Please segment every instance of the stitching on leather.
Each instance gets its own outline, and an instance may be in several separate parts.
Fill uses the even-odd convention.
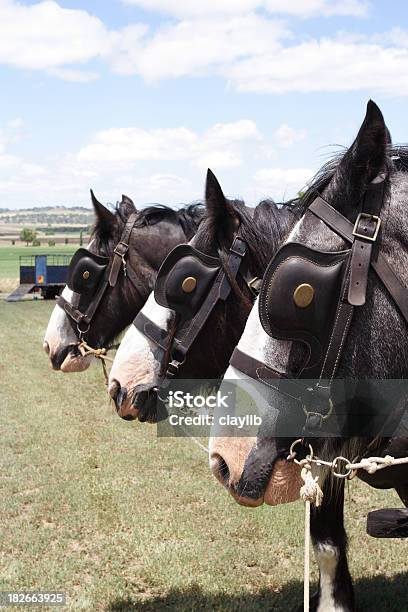
[[[330,380],[330,383],[332,383],[336,369],[337,369],[338,364],[343,347],[348,331],[352,315],[353,315],[353,309],[351,309],[350,313],[345,326],[342,337],[341,344],[340,344],[337,356],[332,372]]]
[[[330,350],[331,347],[334,339],[335,333],[339,318],[344,306],[341,302],[337,312],[335,321],[333,327],[331,336],[329,344],[326,353],[323,365],[321,370],[321,374],[319,378],[319,382],[321,381],[323,374],[327,361]]]

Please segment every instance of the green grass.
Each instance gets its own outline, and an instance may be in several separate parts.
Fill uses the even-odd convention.
[[[101,370],[95,367],[80,375],[51,372],[41,348],[43,333],[53,304],[44,301],[14,304],[0,303],[0,404],[1,408],[0,547],[0,590],[60,589],[67,593],[69,610],[122,610],[287,611],[302,599],[303,511],[301,502],[286,506],[251,510],[239,507],[211,477],[205,455],[187,439],[157,439],[154,426],[122,422],[108,405]],[[360,611],[399,612],[408,608],[407,541],[371,540],[365,533],[365,518],[369,509],[402,506],[394,493],[374,491],[353,480],[345,507],[350,539],[350,562]]]
[[[19,278],[19,256],[25,256],[43,254],[73,254],[78,247],[78,245],[72,244],[64,244],[51,247],[43,245],[37,247],[27,246],[0,246],[0,278]]]

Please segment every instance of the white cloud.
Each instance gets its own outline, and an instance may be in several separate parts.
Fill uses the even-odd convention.
[[[336,91],[352,91],[365,90],[400,95],[408,95],[408,81],[401,79],[401,75],[408,73],[408,48],[388,48],[375,44],[363,43],[359,44],[337,39],[314,40],[280,49],[274,53],[246,59],[224,68],[223,72],[239,91],[271,93],[277,94],[291,92]]]
[[[210,166],[215,172],[228,172],[259,156],[267,144],[254,122],[247,118],[229,123],[218,123],[200,133],[183,127],[150,130],[137,127],[113,128],[98,132],[79,151],[44,161],[42,167],[13,155],[7,149],[11,141],[4,138],[3,151],[0,151],[0,190],[5,202],[12,201],[25,206],[42,203],[59,203],[72,204],[87,203],[89,187],[93,187],[108,200],[114,201],[120,193],[127,192],[140,202],[151,202],[158,201],[171,203],[194,200],[203,196],[205,169]],[[0,134],[5,134],[9,128],[5,128]]]
[[[188,20],[162,26],[151,37],[139,38],[134,43],[129,40],[121,54],[113,59],[115,69],[125,74],[138,73],[149,82],[163,78],[174,78],[187,75],[192,76],[217,73],[223,66],[227,67],[242,58],[263,56],[278,49],[278,41],[289,36],[289,32],[281,22],[263,18],[254,14],[242,16],[235,16],[222,20],[216,19]]]
[[[139,161],[168,161],[185,160],[200,168],[212,165],[217,168],[230,168],[241,164],[241,156],[243,144],[260,141],[262,138],[254,122],[250,120],[241,120],[231,123],[218,123],[200,135],[184,127],[148,130],[136,127],[126,128],[114,128],[98,132],[91,143],[81,149],[75,157],[79,163],[113,164],[117,165],[133,163]]]
[[[408,33],[401,28],[367,37],[344,34],[320,39],[307,38],[307,32],[295,41],[287,23],[275,18],[282,15],[286,18],[339,15],[362,16],[370,9],[368,3],[360,0],[230,0],[215,2],[189,2],[182,0],[132,0],[133,4],[177,16],[178,20],[159,22],[159,26],[152,30],[144,23],[131,23],[119,30],[111,30],[97,17],[84,10],[62,8],[55,0],[46,0],[28,5],[12,0],[0,0],[0,63],[31,70],[40,70],[69,81],[91,81],[98,77],[94,61],[105,62],[115,73],[141,76],[148,82],[164,79],[205,75],[225,78],[228,86],[238,91],[277,94],[291,92],[332,91],[366,91],[408,96],[408,82],[400,77],[408,72]]]
[[[49,69],[66,64],[83,63],[95,57],[108,50],[110,42],[108,33],[102,22],[85,11],[79,10],[64,9],[52,0],[48,0],[27,6],[11,0],[0,0],[0,62],[21,68],[36,69]]]
[[[303,129],[297,130],[284,123],[275,131],[275,138],[277,142],[281,147],[285,148],[289,148],[297,142],[299,142],[305,139],[307,135],[307,130]]]
[[[0,154],[4,152],[6,148],[11,144],[19,141],[22,137],[23,122],[21,118],[16,118],[9,121],[6,125],[4,129],[0,129]]]
[[[59,78],[63,80],[74,82],[89,82],[94,81],[98,78],[98,74],[95,72],[90,72],[82,70],[71,69],[69,68],[58,67],[56,68],[52,68],[48,70],[48,74]]]
[[[303,17],[341,15],[359,17],[366,15],[368,8],[368,2],[359,0],[224,0],[210,1],[172,0],[122,0],[126,3],[138,6],[148,11],[154,11],[172,15],[181,18],[199,18],[212,16],[244,14],[262,8],[271,13],[288,14]]]
[[[342,16],[346,16],[361,17],[366,15],[369,7],[368,2],[357,0],[269,0],[265,0],[264,5],[267,10],[272,13],[285,13],[306,18],[308,17],[321,16],[329,17],[337,15]]]
[[[268,197],[272,197],[278,201],[283,201],[295,196],[314,175],[312,169],[303,167],[297,168],[285,168],[275,167],[261,169],[256,172],[254,176],[254,182],[256,186],[256,191],[259,198]]]

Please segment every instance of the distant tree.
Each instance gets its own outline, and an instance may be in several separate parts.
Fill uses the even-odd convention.
[[[26,246],[27,246],[36,239],[36,232],[28,228],[23,228],[20,233],[20,240],[26,242]]]
[[[83,232],[81,229],[79,237],[79,244],[82,248],[83,244]]]
[[[54,247],[56,243],[55,240],[49,240],[48,242],[48,246],[50,247]]]
[[[32,243],[32,246],[37,247],[37,246],[41,246],[41,243],[39,239],[35,238],[34,239]]]
[[[14,247],[15,244],[15,242],[14,238],[11,242],[11,243]]]
[[[68,239],[69,238],[65,237],[64,242],[67,246],[68,243]]]

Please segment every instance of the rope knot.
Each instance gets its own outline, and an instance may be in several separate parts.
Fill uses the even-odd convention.
[[[314,477],[311,471],[311,467],[309,462],[302,467],[301,474],[302,479],[304,483],[300,490],[300,495],[301,499],[305,502],[309,502],[313,504],[317,507],[321,505],[323,498],[323,493],[318,483],[318,476]]]

